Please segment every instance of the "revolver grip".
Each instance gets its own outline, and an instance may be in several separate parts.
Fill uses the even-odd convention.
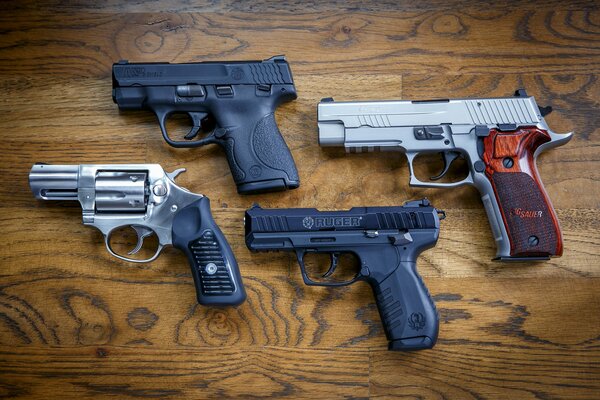
[[[226,239],[212,217],[209,198],[203,197],[178,212],[173,221],[172,233],[173,245],[185,253],[189,261],[196,289],[198,303],[203,305],[222,306],[233,306],[241,304],[245,300],[246,296],[237,262]]]
[[[425,285],[416,270],[416,262],[402,261],[393,272],[380,281],[372,279],[369,280],[374,292],[378,309],[386,336],[389,341],[388,350],[410,351],[415,350],[428,349],[433,347],[437,339],[439,327],[438,315],[434,304]]]
[[[299,176],[292,156],[277,126],[273,113],[269,113],[250,126],[251,132],[244,132],[241,127],[228,130],[217,142],[223,146],[239,194],[248,194],[297,188],[299,184]]]
[[[482,194],[490,222],[502,223],[507,235],[510,246],[510,255],[499,254],[498,259],[507,261],[516,260],[546,259],[550,256],[561,256],[563,249],[561,232],[557,217],[539,176],[535,162],[535,152],[541,146],[551,141],[550,135],[546,131],[533,127],[504,133],[493,129],[484,140],[484,149],[485,175],[489,180],[492,193]]]

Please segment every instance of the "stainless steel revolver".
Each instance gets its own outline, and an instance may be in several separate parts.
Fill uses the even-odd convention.
[[[30,187],[36,198],[44,200],[76,200],[80,202],[83,212],[83,224],[95,227],[103,234],[106,247],[110,254],[120,259],[137,263],[154,261],[165,246],[171,245],[184,252],[190,264],[195,285],[198,302],[203,305],[237,305],[243,302],[246,296],[237,263],[229,244],[212,217],[209,199],[203,195],[192,193],[176,184],[173,180],[186,169],[179,169],[167,174],[159,164],[65,165],[52,165],[39,163],[32,166],[29,176]],[[111,236],[124,227],[131,227],[137,235],[137,244],[126,256],[116,253],[111,244]],[[142,249],[144,239],[153,234],[157,235],[158,245],[154,255],[146,259],[131,258]]]
[[[546,260],[551,256],[561,256],[563,250],[562,237],[557,217],[537,171],[536,160],[540,152],[567,143],[571,138],[573,133],[559,134],[550,130],[543,116],[552,109],[538,107],[534,98],[522,90],[517,90],[514,97],[494,98],[476,98],[412,101],[335,102],[330,98],[322,100],[318,106],[319,142],[321,146],[344,146],[348,152],[379,151],[403,151],[408,159],[411,186],[449,188],[470,184],[479,189],[497,247],[496,259],[506,261]],[[426,182],[419,180],[414,174],[413,162],[419,153],[441,153],[444,163],[443,171]],[[466,158],[469,168],[468,175],[461,181],[447,183],[433,182],[445,175],[453,161],[460,157]]]

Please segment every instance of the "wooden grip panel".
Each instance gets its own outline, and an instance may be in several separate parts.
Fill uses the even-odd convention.
[[[562,237],[556,215],[538,174],[533,155],[539,146],[551,140],[548,133],[535,127],[528,127],[509,132],[504,132],[492,129],[488,136],[484,138],[484,150],[483,159],[486,166],[485,172],[492,185],[510,241],[510,257],[538,257],[562,255]]]

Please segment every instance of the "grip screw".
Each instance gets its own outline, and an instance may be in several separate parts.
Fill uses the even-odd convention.
[[[503,159],[503,166],[506,168],[511,168],[514,164],[513,158],[507,157]]]
[[[539,244],[539,240],[537,236],[533,235],[528,238],[528,243],[529,247],[537,246]]]
[[[213,275],[216,273],[218,268],[216,264],[212,263],[208,263],[205,267],[205,272],[209,275]]]

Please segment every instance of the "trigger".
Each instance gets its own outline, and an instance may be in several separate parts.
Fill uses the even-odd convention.
[[[338,254],[336,253],[332,253],[330,254],[331,258],[331,264],[328,270],[325,274],[322,275],[323,278],[326,278],[332,275],[337,267],[338,261]]]
[[[200,130],[200,126],[198,126],[194,125],[190,130],[184,137],[187,140],[191,140],[195,137],[196,137]]]
[[[459,152],[449,151],[447,152],[442,152],[442,157],[444,164],[444,166],[442,172],[436,176],[430,177],[430,180],[438,180],[442,178],[448,171],[453,161],[461,155]]]
[[[135,248],[128,252],[128,255],[133,255],[135,254],[142,248],[144,239],[154,233],[154,231],[146,227],[137,225],[132,225],[134,226],[131,226],[135,231],[137,235],[137,243],[135,247]]]
[[[206,117],[208,115],[205,113],[188,113],[188,114],[192,121],[192,127],[190,130],[184,137],[186,140],[190,140],[197,136],[202,126],[202,119]]]

